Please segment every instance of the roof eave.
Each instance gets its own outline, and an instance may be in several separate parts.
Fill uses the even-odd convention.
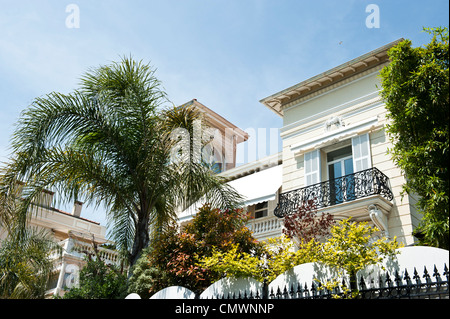
[[[336,83],[344,79],[387,62],[389,61],[387,51],[405,39],[401,38],[338,66],[299,83],[263,99],[259,101],[278,115],[283,117],[283,105],[301,97],[303,97],[311,93]]]

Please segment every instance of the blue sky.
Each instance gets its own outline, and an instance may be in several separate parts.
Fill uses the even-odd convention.
[[[291,0],[133,0],[122,1],[102,0],[89,1],[75,0],[14,0],[0,0],[0,161],[5,161],[9,153],[9,140],[20,112],[30,105],[34,98],[54,91],[68,93],[77,89],[80,76],[88,69],[119,60],[120,56],[129,55],[149,63],[157,69],[156,75],[161,80],[170,100],[177,106],[194,98],[243,129],[280,128],[282,123],[280,118],[261,104],[259,100],[399,38],[411,39],[416,47],[429,42],[429,36],[422,31],[422,27],[449,26],[449,5],[447,0],[410,1],[398,0],[317,0],[313,1]],[[367,28],[366,23],[368,4],[379,6],[380,28]],[[65,21],[73,12],[66,12],[66,6],[75,4],[79,10],[79,28],[68,28]],[[96,215],[86,217],[96,220],[103,219]],[[272,152],[266,148],[267,155]]]

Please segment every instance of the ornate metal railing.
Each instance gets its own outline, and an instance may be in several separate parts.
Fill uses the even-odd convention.
[[[361,171],[328,181],[315,184],[288,192],[280,194],[279,201],[274,211],[275,216],[280,218],[293,213],[300,207],[306,203],[311,204],[317,209],[319,209],[362,198],[374,195],[379,195],[390,201],[394,198],[389,185],[389,181],[388,177],[376,168],[371,168],[366,170]]]

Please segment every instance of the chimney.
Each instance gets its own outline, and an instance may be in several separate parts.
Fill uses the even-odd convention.
[[[41,193],[37,196],[36,201],[37,204],[44,207],[51,207],[53,201],[54,193],[54,192],[44,189],[43,189]]]
[[[73,208],[72,213],[73,216],[80,217],[81,213],[81,209],[82,209],[83,202],[77,201],[75,201],[74,204]]]

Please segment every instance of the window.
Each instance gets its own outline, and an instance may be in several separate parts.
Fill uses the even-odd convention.
[[[370,144],[369,135],[366,133],[328,146],[321,149],[316,149],[310,152],[304,154],[304,182],[305,186],[310,186],[314,184],[323,183],[312,187],[311,193],[317,198],[325,198],[332,205],[355,199],[355,177],[354,173],[371,168]]]
[[[330,200],[332,204],[337,204],[342,202],[345,200],[352,200],[355,198],[354,193],[355,185],[353,173],[353,166],[352,147],[348,146],[343,148],[327,153],[327,158],[328,174],[330,186]]]
[[[344,148],[333,151],[328,153],[327,156],[328,175],[330,180],[344,176],[353,173],[353,165],[352,150],[351,146],[349,146]]]
[[[320,149],[319,151],[318,149],[311,152],[306,153],[304,161],[305,161],[305,185],[308,186],[320,182]]]
[[[222,154],[219,149],[208,144],[202,148],[202,160],[206,162],[210,167],[214,173],[220,173],[225,170],[225,166],[223,164],[223,158]]]
[[[362,134],[364,135],[359,135],[353,138],[352,139],[352,150],[353,160],[355,172],[360,171],[371,168],[371,162],[370,147],[369,134]]]
[[[262,202],[255,205],[255,219],[265,217],[268,215],[268,202],[266,201],[264,202]]]
[[[304,185],[308,186],[328,180],[340,177],[360,171],[371,168],[371,160],[369,134],[366,133],[355,137],[350,140],[340,142],[341,147],[335,145],[321,149],[316,149],[310,152],[304,153]],[[326,167],[326,171],[323,176],[322,171]],[[322,164],[327,165],[323,167]]]

